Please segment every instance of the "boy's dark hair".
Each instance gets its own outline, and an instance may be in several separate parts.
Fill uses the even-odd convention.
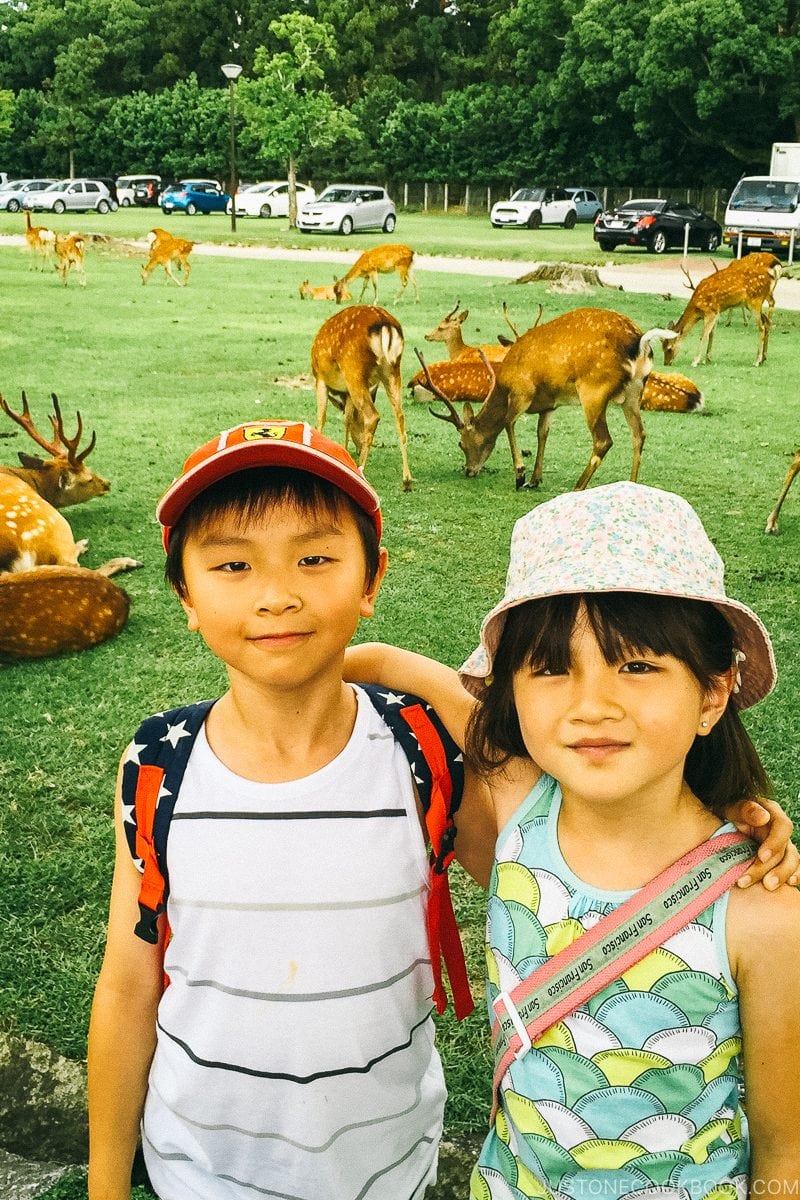
[[[570,640],[579,611],[582,607],[607,663],[615,663],[626,653],[670,655],[685,664],[706,691],[715,677],[726,673],[734,661],[733,631],[721,613],[709,602],[640,593],[611,592],[563,595],[529,601],[509,610],[493,665],[493,679],[472,716],[467,730],[466,753],[476,770],[487,773],[505,764],[513,756],[528,757],[514,703],[513,684],[514,674],[522,668],[547,669],[561,674],[570,664]],[[715,815],[722,816],[729,803],[771,792],[764,768],[733,704],[729,702],[722,717],[705,737],[696,737],[686,759],[685,778],[694,793]]]
[[[166,580],[181,598],[185,598],[186,590],[183,566],[183,553],[187,538],[219,518],[232,516],[243,524],[249,521],[263,519],[273,507],[285,503],[295,507],[301,515],[321,511],[335,520],[347,511],[354,519],[363,545],[367,585],[373,582],[379,570],[379,538],[372,518],[338,487],[324,479],[305,471],[281,467],[255,467],[229,475],[206,489],[187,506],[171,531],[165,567]]]

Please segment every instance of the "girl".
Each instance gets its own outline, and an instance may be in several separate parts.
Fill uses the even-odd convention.
[[[768,789],[765,774],[738,714],[771,692],[777,676],[769,636],[754,612],[724,594],[723,565],[695,513],[682,498],[628,482],[560,496],[521,518],[515,526],[505,595],[482,623],[480,645],[461,669],[461,681],[478,700],[473,710],[453,671],[392,648],[357,647],[347,669],[423,694],[466,740],[469,797],[489,791],[498,827],[487,919],[487,997],[498,1065],[494,1121],[470,1181],[472,1200],[519,1200],[526,1197],[629,1197],[692,1200],[796,1195],[800,1171],[800,1101],[795,1076],[800,1054],[800,897],[795,890],[731,889],[709,901],[680,929],[650,908],[639,924],[655,928],[647,954],[606,970],[606,985],[540,1027],[526,1051],[522,1021],[508,994],[539,968],[553,976],[555,958],[623,904],[641,901],[640,890],[696,846],[732,832],[723,815],[731,804]],[[695,883],[662,904],[678,908]]]

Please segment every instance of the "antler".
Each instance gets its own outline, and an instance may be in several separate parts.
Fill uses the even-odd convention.
[[[518,331],[511,321],[508,315],[507,301],[503,301],[502,309],[503,317],[514,335],[515,340],[518,340],[520,335]]]
[[[464,424],[453,404],[449,399],[432,381],[427,365],[422,354],[419,349],[415,347],[415,352],[424,372],[428,387],[434,396],[442,401],[448,407],[450,415],[438,413],[429,405],[429,410],[433,416],[452,424],[460,431],[464,428]]]
[[[460,306],[460,299],[457,299],[455,307],[447,314],[444,320],[448,320],[454,316],[458,310]]]
[[[50,421],[56,437],[58,446],[64,446],[67,450],[69,463],[73,466],[79,466],[93,449],[96,443],[96,432],[93,431],[88,446],[78,455],[77,450],[83,431],[82,418],[80,412],[76,409],[77,429],[75,437],[70,439],[65,435],[62,416],[58,399],[56,393],[51,393],[55,415],[50,415]],[[54,453],[59,453],[57,449]]]
[[[689,282],[683,286],[687,286],[693,291],[695,290],[695,286],[688,271],[685,266],[681,263],[681,270],[684,275]]]
[[[16,413],[12,410],[5,399],[0,394],[0,408],[16,423],[28,433],[32,440],[54,457],[58,457],[61,452],[58,443],[48,442],[36,429],[32,419],[25,391],[22,391],[22,413]]]

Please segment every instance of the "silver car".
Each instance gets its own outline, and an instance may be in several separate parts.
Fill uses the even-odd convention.
[[[396,207],[384,188],[371,185],[334,184],[328,187],[313,202],[304,204],[298,213],[297,228],[302,232],[337,232],[344,235],[363,229],[379,229],[390,234],[396,226]]]
[[[23,207],[35,211],[48,211],[58,214],[68,211],[80,212],[93,210],[104,214],[119,207],[112,197],[107,186],[99,180],[85,179],[65,179],[57,182],[40,192],[26,194],[23,200]]]
[[[17,212],[22,208],[24,199],[28,193],[40,191],[51,185],[55,181],[51,179],[23,179],[8,181],[0,186],[0,210],[4,210],[12,213]]]

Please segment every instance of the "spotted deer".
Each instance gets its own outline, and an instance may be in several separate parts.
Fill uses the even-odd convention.
[[[494,385],[495,377],[492,363],[487,356],[481,357],[482,348],[477,349],[476,356],[430,363],[426,363],[419,351],[415,351],[423,367],[408,382],[407,387],[413,391],[419,388],[441,399],[441,392],[453,403],[467,403],[481,407]]]
[[[403,331],[397,319],[385,309],[376,306],[357,305],[337,312],[321,326],[311,347],[311,365],[315,381],[317,408],[316,428],[324,431],[328,398],[344,412],[344,446],[352,439],[356,447],[359,467],[366,465],[379,419],[375,401],[378,385],[383,385],[392,407],[401,451],[403,491],[410,491],[412,484],[407,455],[407,438],[402,403],[402,386],[400,363],[404,345]]]
[[[703,394],[694,382],[686,376],[676,372],[665,373],[652,370],[645,380],[640,407],[642,411],[687,412],[701,411],[704,406]]]
[[[128,594],[109,579],[106,568],[95,571],[76,566],[42,566],[29,570],[0,575],[0,659],[35,659],[88,649],[116,635],[127,621],[130,605]]]
[[[332,301],[338,303],[352,299],[352,294],[344,283],[337,294],[337,285],[340,285],[340,280],[334,276],[334,284],[312,287],[307,279],[300,284],[299,290],[300,298],[304,300],[306,299],[326,301]]]
[[[401,286],[395,300],[399,299],[410,280],[414,289],[416,300],[419,300],[418,287],[412,269],[414,251],[406,244],[385,244],[366,251],[359,257],[343,278],[334,284],[338,304],[345,299],[346,284],[362,279],[362,286],[359,303],[363,298],[368,282],[373,286],[373,301],[377,303],[378,294],[377,279],[378,274],[397,272],[400,278]]]
[[[640,400],[645,380],[652,367],[652,346],[658,339],[674,337],[670,330],[654,329],[644,333],[628,318],[616,312],[582,307],[528,330],[509,349],[505,359],[486,370],[495,372],[495,382],[489,385],[484,402],[477,412],[466,402],[460,414],[443,391],[439,395],[449,412],[433,414],[455,425],[465,460],[465,473],[472,478],[480,472],[491,454],[501,430],[506,429],[514,465],[517,487],[540,485],[546,441],[556,407],[580,402],[592,440],[592,451],[587,465],[574,487],[578,490],[585,488],[613,443],[606,420],[609,404],[620,405],[631,432],[632,448],[631,480],[637,480],[645,436],[640,414]],[[516,441],[515,423],[523,412],[538,413],[537,454],[530,482],[526,486],[524,463]]]
[[[158,266],[162,266],[169,278],[179,286],[187,286],[191,269],[189,258],[195,242],[175,237],[164,229],[156,228],[148,233],[149,257],[141,269],[142,285],[146,284],[150,275]],[[173,263],[183,272],[183,282],[176,278],[172,270]]]
[[[781,264],[777,257],[767,252],[759,252],[734,261],[699,282],[679,319],[668,327],[678,335],[664,346],[664,360],[666,365],[672,364],[684,339],[697,323],[704,322],[697,353],[692,363],[695,367],[710,360],[715,327],[721,313],[741,306],[754,314],[758,323],[758,348],[754,366],[762,365],[766,360],[768,342],[774,305],[774,291],[781,273]],[[691,287],[691,277],[684,271]]]
[[[83,424],[80,412],[76,412],[77,430],[73,438],[66,437],[58,396],[51,392],[54,413],[50,417],[54,437],[49,441],[37,430],[32,419],[26,393],[22,391],[22,413],[15,413],[0,394],[0,409],[29,435],[50,457],[46,459],[18,451],[21,467],[0,465],[0,475],[12,475],[24,481],[49,504],[58,509],[84,502],[109,491],[110,483],[99,475],[90,470],[85,461],[97,442],[94,431],[87,446],[79,453],[78,449],[83,433]]]
[[[434,329],[424,335],[426,341],[433,343],[444,343],[449,359],[454,360],[472,359],[480,361],[480,351],[490,361],[499,361],[505,357],[508,346],[496,343],[487,345],[477,346],[466,344],[463,338],[462,326],[469,316],[469,310],[462,310],[459,314],[460,301],[457,301],[455,308],[445,315]]]
[[[25,234],[27,247],[31,252],[31,258],[28,269],[34,269],[38,258],[40,261],[42,270],[46,268],[54,248],[55,236],[52,230],[45,227],[39,227],[32,224],[30,211],[25,210],[26,226]]]
[[[793,459],[783,483],[782,489],[776,504],[767,521],[765,532],[769,534],[778,534],[778,516],[793,481],[800,471],[800,448],[794,452]]]

